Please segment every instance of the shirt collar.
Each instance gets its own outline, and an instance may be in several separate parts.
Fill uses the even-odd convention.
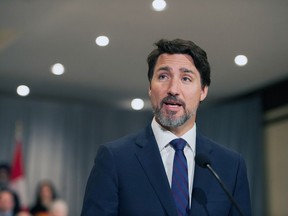
[[[172,140],[177,138],[181,138],[185,139],[188,145],[192,150],[195,154],[196,136],[196,122],[193,127],[183,135],[181,137],[177,137],[177,136],[168,130],[164,129],[161,125],[156,122],[155,117],[154,117],[152,121],[151,125],[157,144],[160,151],[161,152]]]

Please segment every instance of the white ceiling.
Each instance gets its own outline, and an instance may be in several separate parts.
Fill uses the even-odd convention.
[[[162,38],[170,39],[179,38],[192,40],[206,51],[212,68],[212,82],[209,92],[208,101],[213,101],[246,93],[278,81],[288,78],[288,0],[243,0],[239,1],[227,0],[167,0],[167,10],[160,12],[153,11],[151,6],[152,0],[46,0],[0,0],[0,93],[15,94],[16,87],[21,84],[27,84],[31,90],[31,96],[44,97],[55,97],[82,100],[91,100],[114,105],[118,105],[135,97],[147,98],[148,87],[146,57],[153,47],[153,43]],[[50,73],[50,65],[60,62],[67,68],[63,76],[55,76]],[[237,67],[232,60],[238,54],[246,54],[249,59],[246,67]],[[95,38],[100,35],[106,35],[111,39],[108,47],[98,47],[95,43]]]

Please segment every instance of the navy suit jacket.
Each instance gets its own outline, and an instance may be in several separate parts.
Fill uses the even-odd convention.
[[[176,216],[177,212],[158,146],[150,125],[146,129],[136,134],[127,136],[106,144],[99,147],[95,162],[87,183],[82,210],[81,216],[105,216],[109,215],[130,216]],[[198,134],[196,135],[196,152],[206,154],[211,161],[212,166],[222,179],[246,216],[251,216],[249,189],[245,163],[243,159],[240,155],[225,148]],[[225,193],[208,169],[195,165],[195,171],[190,215],[197,216],[215,216],[238,215],[237,211],[232,205]]]

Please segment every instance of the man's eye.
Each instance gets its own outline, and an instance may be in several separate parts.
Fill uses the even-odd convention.
[[[190,77],[183,77],[183,80],[186,82],[191,82],[192,81]]]
[[[159,80],[163,80],[167,78],[167,76],[163,74],[159,75],[158,79],[159,77]]]

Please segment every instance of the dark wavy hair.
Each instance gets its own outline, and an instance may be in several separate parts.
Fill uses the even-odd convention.
[[[206,86],[209,86],[211,81],[210,78],[210,66],[208,61],[206,52],[194,43],[194,42],[186,40],[181,39],[177,39],[171,40],[162,39],[155,43],[156,47],[148,56],[147,60],[148,66],[148,79],[150,84],[154,73],[154,68],[159,56],[164,53],[171,54],[187,54],[191,56],[198,71],[199,71],[201,78],[201,82],[202,88]]]

